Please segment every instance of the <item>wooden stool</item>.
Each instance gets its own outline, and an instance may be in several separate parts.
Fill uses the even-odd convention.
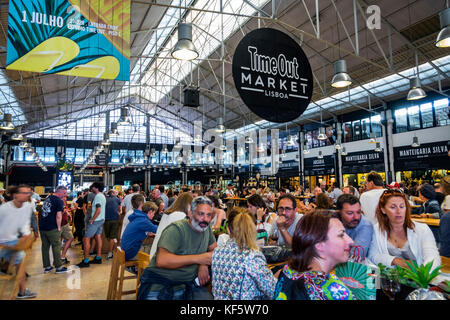
[[[440,271],[443,273],[450,274],[450,258],[443,256],[441,256],[441,261],[442,267]]]
[[[0,275],[0,280],[5,280],[1,289],[0,290],[0,300],[2,300],[6,286],[9,280],[14,279],[14,286],[9,298],[11,300],[15,299],[19,291],[19,286],[22,279],[19,275],[25,276],[25,266],[27,258],[28,257],[33,243],[35,239],[33,235],[31,235],[20,238],[17,244],[13,247],[2,245],[0,243],[0,249],[7,249],[15,251],[11,258],[6,274]],[[25,256],[17,269],[14,264],[16,256],[19,251],[25,251]]]
[[[138,255],[138,272],[136,284],[136,300],[137,298],[138,290],[140,283],[140,278],[144,270],[148,265],[150,261],[149,262],[150,257],[148,253],[141,251],[139,251],[137,257]]]
[[[113,256],[113,260],[111,270],[108,291],[107,296],[107,300],[121,300],[122,295],[136,294],[136,290],[131,290],[123,291],[123,281],[130,279],[138,279],[137,275],[128,276],[124,276],[125,268],[132,266],[138,267],[138,261],[125,261],[125,252],[121,247],[117,247],[114,252]]]

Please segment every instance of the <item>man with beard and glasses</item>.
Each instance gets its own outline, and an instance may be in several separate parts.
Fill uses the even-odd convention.
[[[213,210],[212,201],[206,197],[200,196],[193,199],[188,214],[189,219],[184,219],[173,222],[164,229],[158,241],[156,254],[151,259],[149,265],[141,276],[138,296],[138,300],[211,300],[212,296],[203,285],[207,284],[210,279],[209,268],[212,258],[212,252],[217,245],[214,235],[210,226]]]
[[[362,213],[359,199],[355,196],[350,194],[343,194],[336,200],[336,207],[339,212],[339,217],[345,228],[346,233],[351,237],[354,243],[350,255],[356,258],[357,261],[363,261],[367,257],[371,242],[373,233],[373,225]]]

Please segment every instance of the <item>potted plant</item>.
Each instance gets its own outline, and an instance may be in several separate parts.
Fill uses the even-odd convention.
[[[433,263],[432,261],[424,265],[423,264],[419,266],[415,261],[410,262],[405,261],[409,268],[404,268],[404,276],[412,281],[419,287],[408,295],[407,300],[446,300],[443,294],[439,292],[430,290],[430,284],[433,279],[439,275],[439,271],[443,266],[439,266],[432,270],[431,270]]]

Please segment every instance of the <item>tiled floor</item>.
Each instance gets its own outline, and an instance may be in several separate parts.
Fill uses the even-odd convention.
[[[82,253],[81,246],[76,246],[72,244],[67,253],[67,258],[71,263],[65,267],[71,269],[71,273],[55,274],[54,268],[49,274],[44,274],[42,265],[41,242],[39,237],[34,244],[26,264],[26,271],[30,276],[27,281],[27,288],[37,293],[37,297],[32,300],[105,300],[107,295],[112,260],[106,260],[106,255],[102,256],[103,264],[92,265],[88,268],[81,269],[75,266],[82,260]],[[125,280],[124,285],[124,290],[128,290],[135,289],[136,284],[136,280]],[[134,295],[123,296],[123,300],[131,299],[135,299]],[[132,275],[126,272],[126,275]]]

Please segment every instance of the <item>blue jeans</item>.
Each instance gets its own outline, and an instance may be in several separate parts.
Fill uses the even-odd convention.
[[[208,292],[206,288],[202,287],[194,287],[193,290],[193,300],[213,300],[213,299],[212,295]],[[175,290],[173,296],[173,300],[184,300],[184,297],[185,289],[180,289],[182,290]],[[161,291],[149,291],[148,296],[147,294],[146,300],[158,300],[158,296],[160,292]]]
[[[4,259],[13,264],[20,264],[25,256],[25,252],[23,251],[18,251],[6,249],[2,248],[4,249],[0,249],[0,259]],[[18,242],[18,238],[17,240],[13,240],[0,243],[6,246],[12,246],[10,247],[16,246]],[[16,253],[14,261],[11,261],[12,257],[15,253]]]
[[[85,234],[84,236],[90,238],[94,237],[96,235],[101,235],[102,233],[103,228],[104,220],[99,220],[101,221],[95,221],[91,224],[87,224]]]

